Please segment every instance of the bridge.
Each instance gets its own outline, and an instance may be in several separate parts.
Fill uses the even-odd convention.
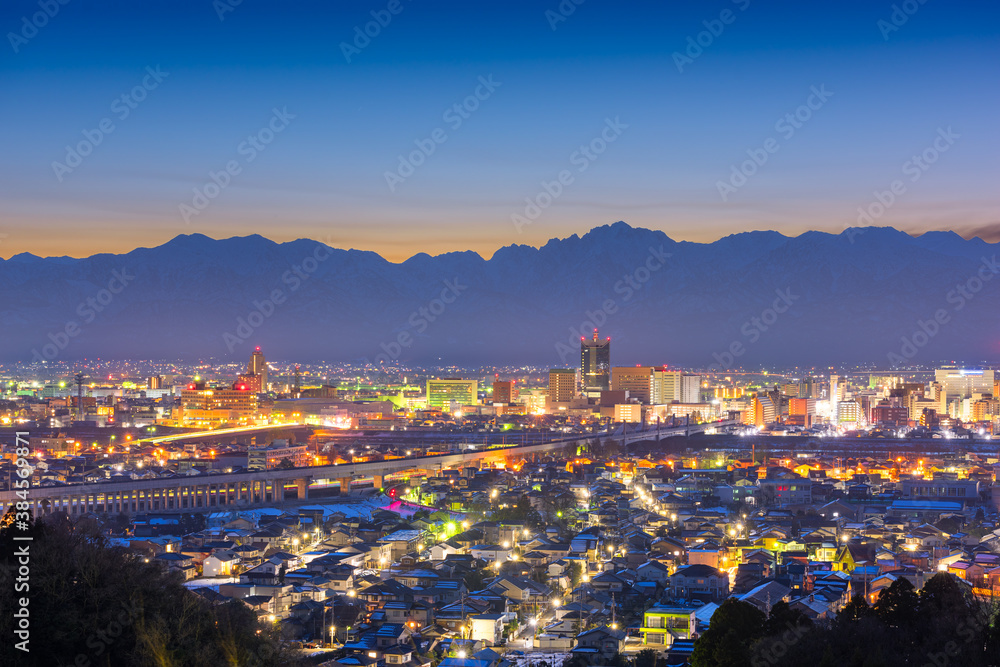
[[[26,499],[18,497],[15,490],[0,492],[0,508],[5,512],[16,502],[26,502],[35,516],[63,511],[71,516],[87,513],[186,512],[209,510],[213,508],[246,509],[273,505],[285,501],[287,489],[294,489],[298,500],[308,500],[310,487],[322,489],[338,484],[342,493],[347,493],[353,481],[371,479],[376,488],[384,487],[385,477],[400,475],[433,475],[452,468],[488,465],[504,461],[516,461],[604,436],[625,443],[689,435],[735,425],[733,420],[670,428],[649,427],[636,432],[616,436],[603,433],[589,434],[542,443],[489,448],[455,453],[405,457],[380,461],[231,473],[211,473],[151,479],[134,479],[59,486],[30,487]]]

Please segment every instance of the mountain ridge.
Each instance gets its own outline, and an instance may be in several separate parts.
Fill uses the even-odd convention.
[[[431,255],[419,252],[400,263],[391,262],[371,251],[335,248],[306,238],[279,243],[258,235],[213,239],[201,234],[180,235],[159,246],[81,258],[41,258],[22,254],[0,262],[0,361],[21,361],[83,358],[244,358],[252,345],[263,345],[274,357],[337,361],[482,364],[517,363],[576,365],[579,333],[588,323],[613,336],[612,364],[721,365],[737,342],[744,351],[731,363],[750,366],[888,360],[941,308],[950,318],[906,359],[916,362],[948,357],[1000,359],[1000,280],[989,262],[1000,246],[946,232],[913,236],[888,227],[853,228],[837,234],[810,231],[791,238],[770,230],[735,233],[710,243],[675,241],[665,233],[619,222],[534,246],[511,243],[487,259],[472,251]],[[982,268],[989,276],[960,308],[948,300],[956,288],[973,279]],[[778,292],[794,296],[788,308],[762,330],[753,322],[772,307]],[[115,270],[131,277],[122,285],[113,281]]]

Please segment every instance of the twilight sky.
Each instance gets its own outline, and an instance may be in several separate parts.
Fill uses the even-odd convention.
[[[900,180],[894,202],[873,222],[914,232],[943,228],[1000,241],[1000,70],[1000,10],[995,2],[906,1],[912,15],[894,11],[892,2],[781,3],[752,0],[700,2],[442,2],[267,2],[251,0],[92,3],[51,1],[59,10],[48,19],[34,2],[5,2],[0,10],[0,112],[5,121],[0,162],[0,258],[20,253],[80,256],[157,245],[185,232],[221,237],[258,233],[279,241],[309,236],[339,247],[369,249],[397,262],[420,251],[476,250],[486,257],[508,243],[539,244],[617,220],[664,231],[675,239],[707,241],[747,229],[774,229],[793,236],[811,228],[835,232],[857,224],[859,206],[878,212],[876,194]],[[742,182],[729,178],[752,153],[767,160]],[[372,38],[354,40],[367,23],[374,34],[373,11],[387,24]],[[526,212],[527,198],[548,206]],[[419,166],[399,165],[411,152]],[[798,110],[802,122],[781,120]],[[932,164],[911,161],[925,152]]]

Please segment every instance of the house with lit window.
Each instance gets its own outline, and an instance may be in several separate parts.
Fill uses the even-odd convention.
[[[652,647],[665,647],[671,645],[675,639],[686,639],[691,637],[695,631],[696,625],[695,608],[679,606],[656,605],[644,612],[642,625],[640,629],[643,644]]]
[[[572,655],[582,655],[589,658],[595,658],[602,661],[610,659],[624,649],[626,634],[624,630],[605,626],[601,626],[579,633],[576,638],[576,646],[570,651]]]
[[[757,497],[759,502],[765,505],[772,504],[780,506],[795,505],[804,505],[812,502],[812,482],[808,479],[795,476],[790,478],[763,479],[758,481]]]
[[[693,598],[701,599],[705,601],[720,601],[729,595],[729,582],[728,575],[713,567],[701,563],[680,568],[671,576],[669,585],[672,595],[680,599]]]

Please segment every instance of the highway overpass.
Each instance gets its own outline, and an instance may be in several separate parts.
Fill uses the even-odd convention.
[[[295,488],[298,500],[308,499],[310,487],[326,487],[336,483],[344,492],[354,480],[372,479],[376,488],[383,486],[384,478],[391,475],[433,475],[447,469],[473,466],[482,467],[503,461],[511,463],[543,453],[560,450],[570,443],[581,443],[599,436],[626,443],[680,436],[735,425],[735,421],[725,421],[674,428],[649,427],[640,432],[617,435],[603,433],[582,435],[539,444],[530,444],[428,456],[418,456],[370,462],[233,473],[183,475],[167,478],[123,480],[61,486],[30,487],[27,502],[35,515],[64,511],[72,517],[88,512],[131,513],[151,511],[164,512],[195,512],[216,509],[243,509],[274,505],[284,501],[286,489]],[[0,492],[0,505],[4,512],[21,498],[13,490]]]

